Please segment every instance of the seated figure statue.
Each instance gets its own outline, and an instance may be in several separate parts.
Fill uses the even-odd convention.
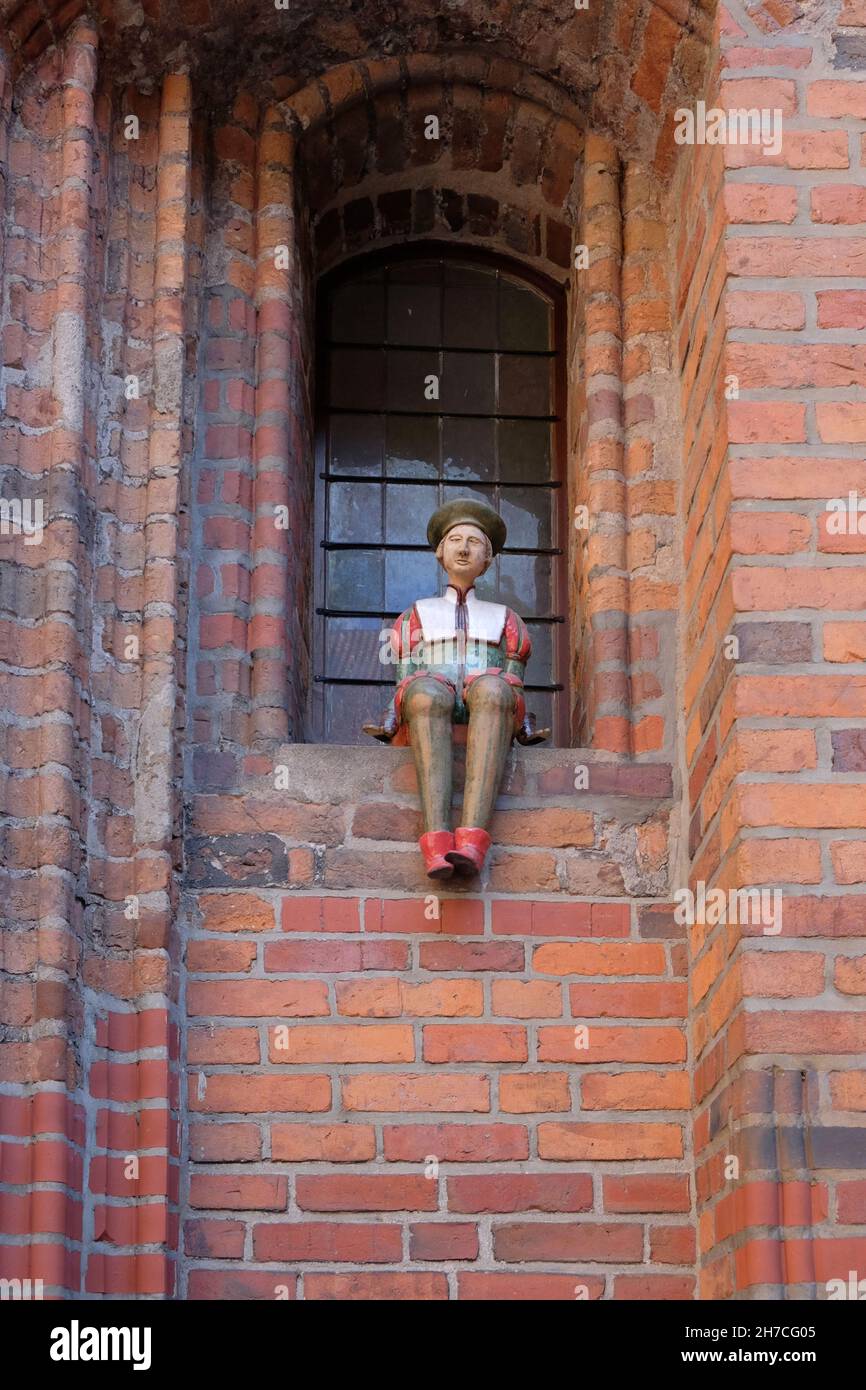
[[[534,717],[526,714],[522,679],[532,646],[523,620],[507,606],[477,599],[474,586],[506,543],[506,525],[494,510],[474,500],[454,500],[437,509],[428,523],[427,538],[448,577],[445,595],[419,599],[396,619],[390,634],[390,653],[396,665],[396,690],[380,725],[364,725],[364,731],[388,743],[407,727],[416,765],[425,830],[419,841],[429,878],[437,879],[479,873],[491,842],[487,831],[511,741],[536,744],[550,731],[534,731]],[[452,727],[453,723],[468,724],[464,797],[459,828],[451,832],[452,767]]]

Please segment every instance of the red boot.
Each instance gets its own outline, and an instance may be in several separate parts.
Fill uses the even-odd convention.
[[[483,866],[486,854],[491,844],[491,837],[484,829],[460,827],[454,833],[454,850],[446,854],[446,858],[450,861],[457,873],[463,876],[470,876],[479,873]]]
[[[434,831],[423,834],[419,839],[419,846],[424,857],[428,877],[439,880],[450,878],[453,874],[453,867],[446,856],[447,852],[454,850],[455,838],[451,831]]]

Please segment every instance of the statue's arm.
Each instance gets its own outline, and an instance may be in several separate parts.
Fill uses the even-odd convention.
[[[525,669],[531,653],[531,642],[526,625],[518,614],[508,609],[505,628],[506,661],[503,674],[513,682],[518,681],[522,693]],[[525,745],[544,741],[549,735],[550,729],[536,730],[535,715],[526,711],[522,695],[518,715],[519,727],[515,735],[518,742]]]
[[[513,610],[507,609],[505,633],[506,660],[504,670],[505,674],[517,677],[522,685],[526,665],[531,653],[531,642],[526,624]]]
[[[391,742],[400,726],[399,698],[402,684],[413,671],[412,654],[412,634],[415,626],[414,605],[398,616],[391,628],[390,632],[381,649],[381,658],[384,664],[393,666],[395,674],[395,692],[385,709],[379,725],[365,724],[362,730],[384,742]]]

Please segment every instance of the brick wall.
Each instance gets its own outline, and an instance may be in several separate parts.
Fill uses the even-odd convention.
[[[195,21],[150,7],[147,39],[125,12],[0,0],[0,245],[3,255],[0,496],[46,501],[43,544],[0,537],[3,816],[0,1276],[43,1278],[49,1294],[215,1297],[718,1297],[823,1296],[826,1279],[863,1264],[863,763],[862,537],[831,534],[824,503],[863,486],[863,12],[859,0],[742,3],[683,5],[608,4],[555,22],[527,6],[498,52],[475,2],[430,21],[429,4],[408,0],[396,53],[358,60],[382,34],[370,0],[341,37],[315,14],[300,47],[267,29],[286,20],[210,0],[221,60],[196,40]],[[590,524],[571,536],[574,749],[515,751],[493,828],[495,849],[483,884],[432,896],[419,868],[416,787],[408,750],[327,750],[302,744],[309,650],[315,284],[320,271],[357,251],[420,236],[489,247],[550,275],[569,292],[568,505],[587,504]],[[676,145],[673,112],[702,94],[711,103],[774,102],[787,125],[781,155]],[[783,931],[676,921],[673,894],[696,883],[781,887]],[[429,111],[442,117],[439,141],[421,139]]]
[[[170,1293],[177,1224],[177,1026],[171,1022],[181,948],[176,931],[180,812],[176,732],[183,727],[186,476],[183,456],[192,439],[183,367],[195,375],[195,344],[187,358],[186,328],[195,335],[199,228],[189,166],[189,81],[169,78],[154,98],[116,91],[97,76],[98,33],[83,19],[23,83],[10,114],[4,309],[4,496],[37,496],[45,503],[45,539],[4,538],[4,828],[5,910],[2,1078],[4,1180],[13,1184],[2,1222],[13,1239],[2,1250],[4,1276],[43,1279],[46,1291]],[[124,138],[124,120],[130,113],[139,119],[138,139]]]
[[[573,751],[514,753],[494,824],[495,851],[484,891],[431,895],[414,842],[420,829],[410,750],[346,750],[297,746],[280,749],[275,764],[289,769],[291,795],[274,791],[273,778],[247,779],[243,795],[199,795],[191,804],[186,994],[189,1193],[184,1245],[188,1297],[274,1297],[280,1285],[303,1297],[692,1298],[695,1235],[690,1192],[684,931],[657,898],[667,879],[668,770],[590,759],[588,791],[574,797]]]
[[[828,536],[826,500],[862,486],[864,352],[860,341],[864,244],[851,229],[861,222],[863,84],[851,70],[856,28],[842,29],[832,52],[808,23],[783,32],[806,8],[730,5],[722,15],[720,52],[707,88],[707,106],[776,108],[784,114],[781,153],[766,155],[755,146],[697,147],[679,173],[678,304],[684,443],[685,598],[685,749],[689,772],[691,880],[728,888],[766,886],[782,893],[782,926],[778,936],[755,924],[696,924],[690,931],[696,1166],[703,1296],[777,1296],[781,1287],[843,1278],[864,1258],[859,1064],[866,1041],[862,941],[866,923],[862,729],[866,708],[858,691],[863,538]]]
[[[87,26],[75,30],[64,51],[45,57],[34,81],[45,89],[41,102],[34,91],[9,111],[4,268],[8,277],[4,329],[4,496],[47,499],[43,544],[26,544],[23,536],[4,538],[6,573],[2,627],[5,719],[4,860],[10,883],[9,912],[4,921],[3,1078],[4,1133],[13,1186],[4,1200],[4,1226],[13,1240],[4,1252],[4,1273],[66,1289],[79,1287],[85,1183],[83,1177],[85,1115],[79,1092],[86,1068],[83,964],[86,803],[91,732],[89,716],[91,621],[85,597],[93,575],[90,530],[95,502],[92,402],[86,389],[87,339],[93,330],[92,291],[93,228],[80,175],[89,168],[96,141],[93,98],[96,36]],[[36,1237],[31,1252],[23,1241],[30,1230]],[[27,1186],[41,1178],[31,1203]]]

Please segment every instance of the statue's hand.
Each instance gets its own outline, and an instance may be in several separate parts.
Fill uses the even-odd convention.
[[[382,723],[378,725],[371,723],[365,723],[362,727],[363,732],[384,742],[390,742],[396,734],[398,729],[398,722],[393,707],[389,707],[382,719]]]
[[[536,729],[536,716],[532,713],[526,713],[520,729],[515,736],[517,742],[524,746],[537,744],[546,740],[550,734],[550,728]]]

